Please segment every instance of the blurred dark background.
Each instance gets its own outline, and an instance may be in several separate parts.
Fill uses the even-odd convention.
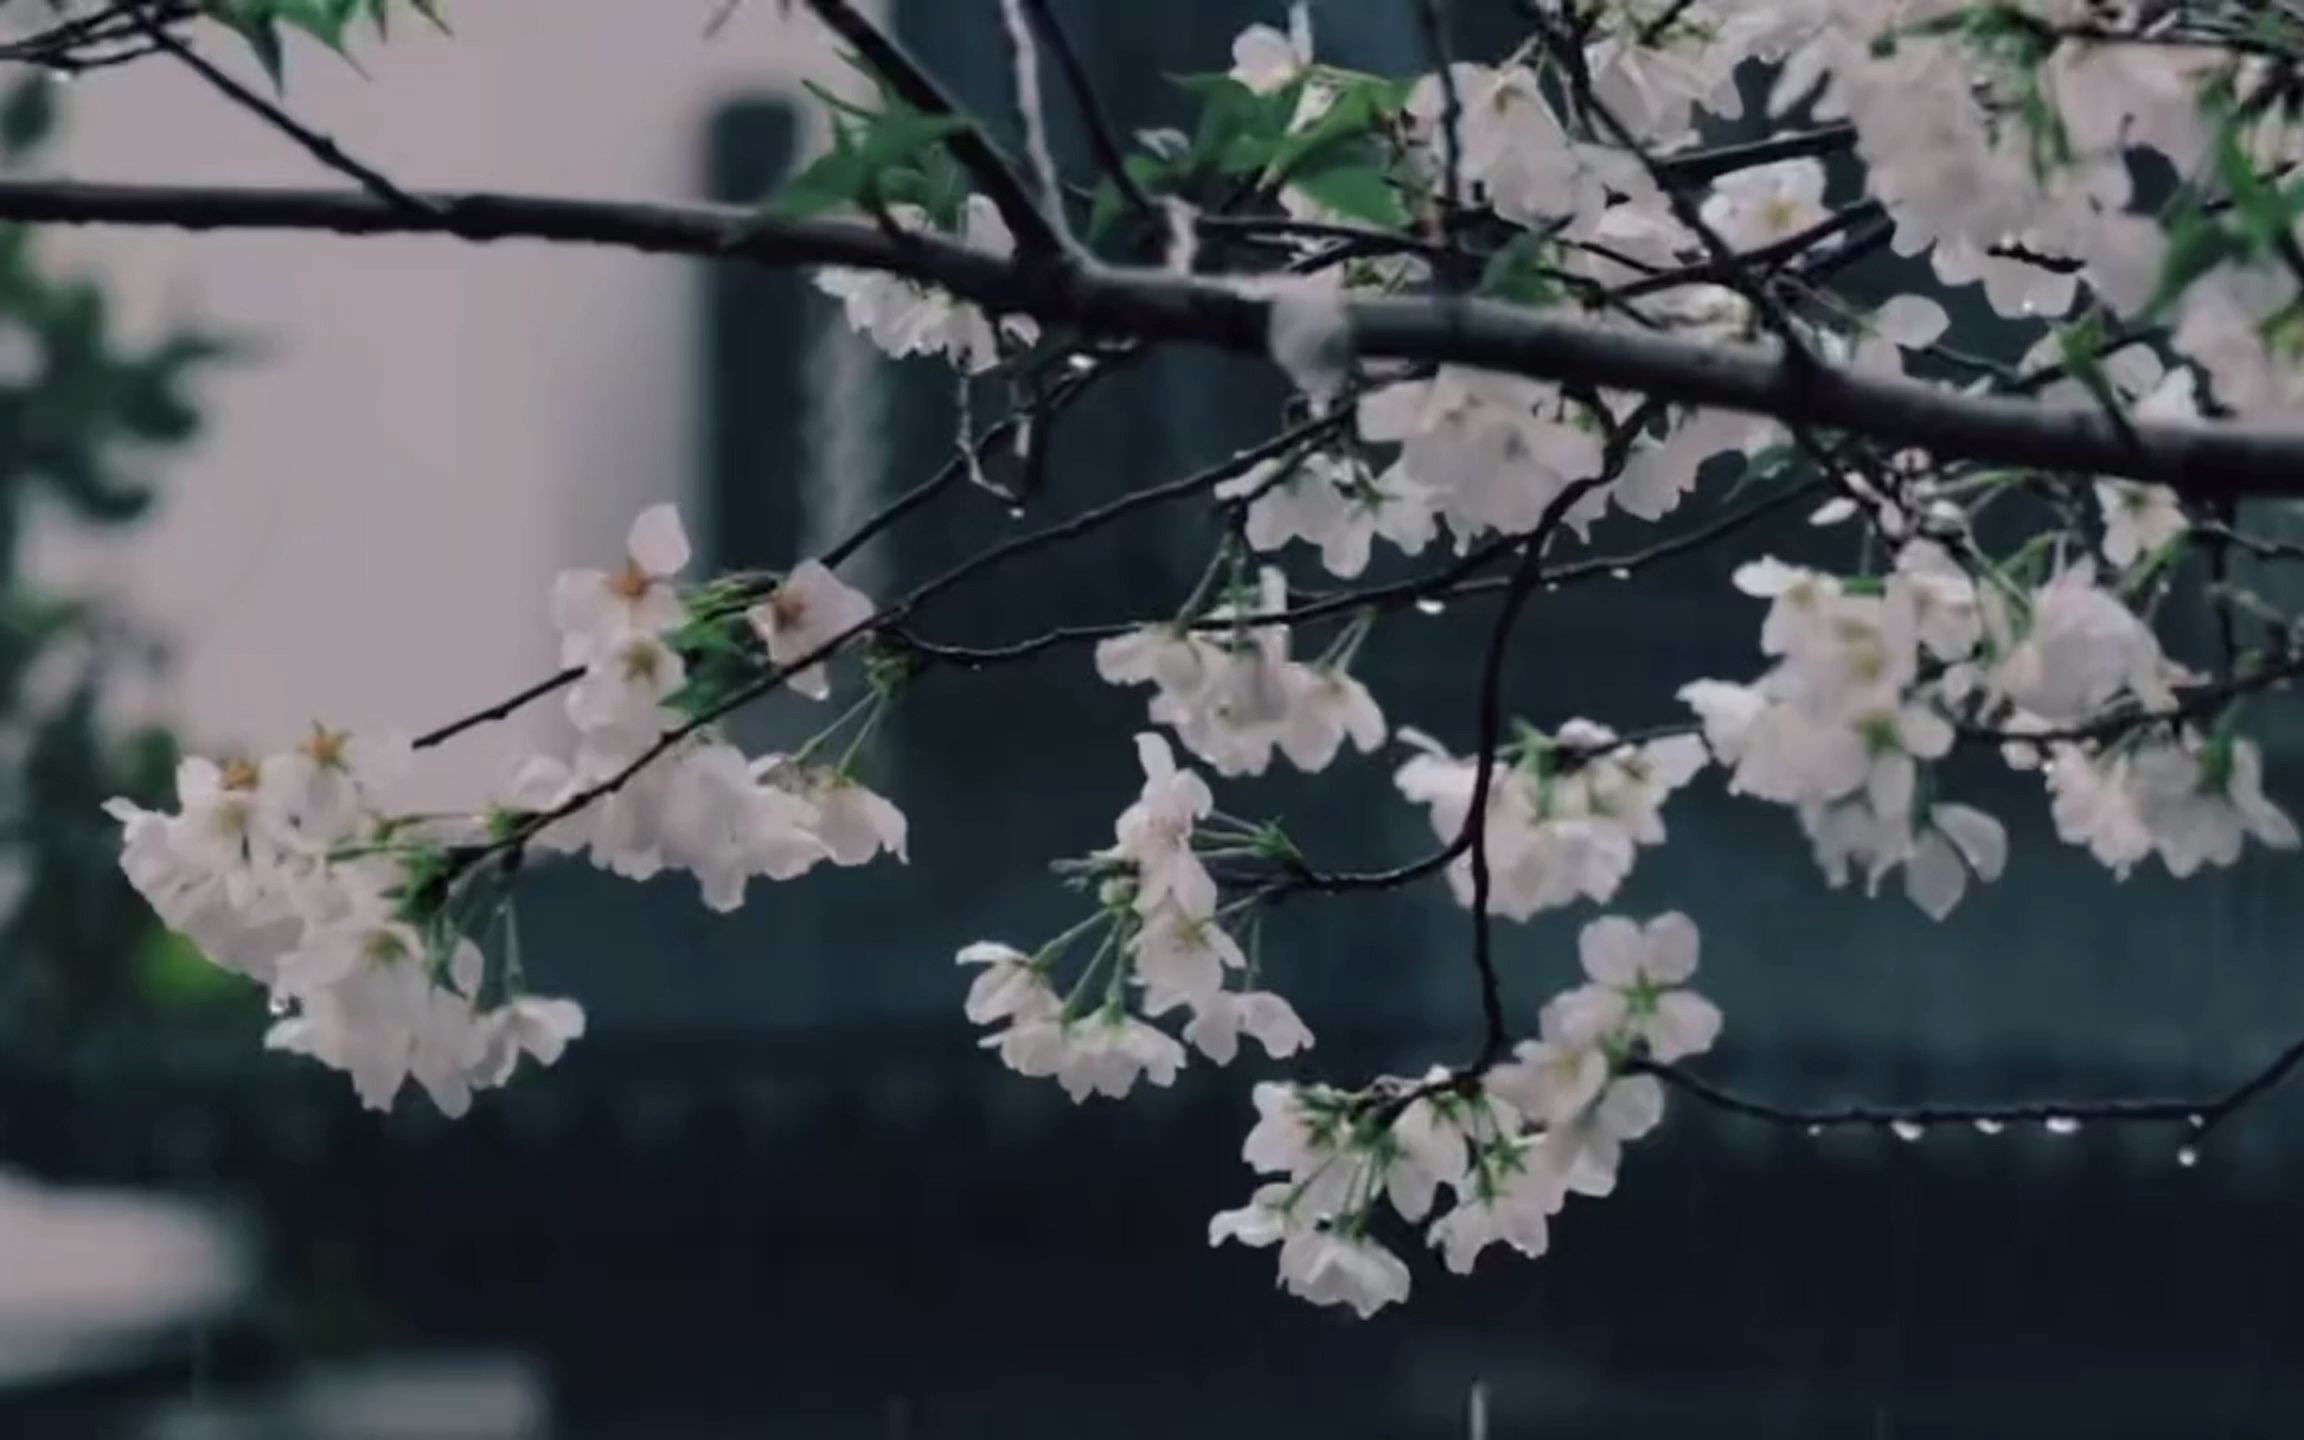
[[[1436,892],[1289,902],[1267,932],[1267,962],[1321,1039],[1300,1065],[1190,1069],[1174,1091],[1076,1107],[976,1049],[951,952],[977,937],[1029,943],[1068,924],[1074,905],[1045,862],[1101,844],[1131,792],[1144,693],[1099,686],[1084,652],[1059,650],[1017,667],[926,675],[877,745],[870,777],[911,815],[915,861],[765,888],[734,918],[704,912],[685,880],[636,888],[578,866],[543,870],[524,913],[537,986],[583,999],[594,1029],[554,1073],[530,1076],[451,1125],[413,1099],[387,1120],[360,1112],[337,1077],[253,1052],[261,1003],[227,988],[89,1046],[23,1046],[0,1058],[0,1158],[54,1180],[159,1186],[218,1199],[259,1238],[256,1302],[114,1367],[0,1395],[0,1435],[662,1435],[1459,1435],[1478,1391],[1494,1434],[1855,1436],[2292,1435],[2304,1414],[2297,1098],[2277,1093],[2216,1134],[2197,1165],[2178,1164],[2183,1128],[1810,1137],[1685,1104],[1627,1158],[1618,1195],[1569,1205],[1541,1262],[1492,1256],[1467,1280],[1417,1256],[1413,1303],[1363,1323],[1276,1294],[1270,1254],[1205,1247],[1206,1217],[1246,1199],[1247,1085],[1274,1072],[1351,1080],[1457,1059],[1477,1038],[1464,917]],[[1670,806],[1671,844],[1647,853],[1616,909],[1686,909],[1705,930],[1703,986],[1730,1017],[1706,1075],[1793,1104],[2217,1093],[2304,1031],[2292,861],[2253,851],[2237,870],[2180,885],[2150,869],[2121,884],[2052,837],[2039,785],[1990,763],[1959,763],[1951,789],[2009,823],[2011,873],[1934,926],[1902,900],[1826,891],[1789,814],[1729,798],[1709,775]],[[723,564],[788,564],[823,495],[798,482],[827,442],[809,407],[838,313],[798,277],[698,270],[707,466],[694,500]],[[886,576],[920,576],[1023,525],[1204,465],[1264,433],[1285,395],[1266,367],[1179,353],[1138,365],[1065,415],[1032,516],[971,490],[888,537],[871,558]],[[1641,577],[1539,597],[1513,656],[1514,709],[1545,728],[1577,714],[1627,728],[1676,719],[1679,682],[1756,673],[1758,610],[1725,585],[1737,556],[1697,554]],[[1213,520],[1177,506],[983,582],[922,631],[978,642],[1171,608],[1192,585]],[[1131,125],[1184,123],[1168,74],[1205,68],[1257,7],[1204,3],[1064,6],[1112,110]],[[1302,786],[1281,777],[1225,789],[1228,810],[1281,814],[1322,864],[1385,864],[1432,844],[1379,756]],[[1387,620],[1362,664],[1391,718],[1470,747],[1479,614]],[[879,407],[866,493],[893,494],[952,453],[955,385],[939,366],[870,364],[849,403]],[[1005,114],[1005,44],[974,6],[902,0],[898,22],[910,45],[988,114]],[[754,199],[793,163],[795,116],[766,99],[714,115],[698,163],[713,198]],[[1509,1000],[1523,1023],[1571,975],[1579,911],[1500,930]],[[1374,66],[1417,52],[1408,6],[1327,4],[1318,10],[1323,57]],[[375,1397],[284,1409],[265,1400],[344,1367],[383,1367]],[[2296,807],[2294,725],[2273,706],[2256,716],[2277,794]],[[396,1405],[389,1376],[460,1355],[489,1358],[467,1378]],[[1746,546],[1832,560],[1830,544],[1794,517]],[[1465,8],[1459,54],[1491,57],[1514,40]],[[1886,257],[1849,272],[1854,295],[1919,283]],[[793,736],[809,717],[790,704],[752,720],[754,743]],[[2209,660],[2206,627],[2177,615],[2172,647]]]

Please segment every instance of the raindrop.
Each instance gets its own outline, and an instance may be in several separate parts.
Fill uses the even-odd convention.
[[[1551,581],[1544,584],[1543,588],[1544,592],[1548,594],[1557,592],[1560,587],[1558,581]]]
[[[294,1002],[289,996],[282,994],[273,994],[268,1003],[268,1011],[275,1019],[289,1015],[294,1010]]]
[[[1812,1123],[1805,1127],[1805,1133],[1812,1138],[1822,1136],[1824,1129],[1824,1125]]]
[[[1025,508],[1020,505],[1010,507],[1007,513],[1012,520],[1022,520],[1026,514]]]
[[[2191,1168],[2197,1165],[2200,1157],[2199,1152],[2195,1147],[2188,1145],[2180,1148],[2176,1154],[2176,1160],[2179,1166],[2185,1168]]]
[[[1084,354],[1073,354],[1067,363],[1073,372],[1079,374],[1085,374],[1095,370],[1097,362],[1092,358]]]
[[[1979,1117],[1974,1122],[1974,1127],[1979,1133],[1989,1136],[1996,1136],[2002,1134],[2005,1129],[2005,1124],[2000,1120],[1988,1117]]]
[[[2206,1122],[2206,1117],[2198,1112],[2186,1116],[2186,1122],[2189,1127],[2196,1131],[2204,1129]]]
[[[1446,608],[1444,602],[1436,598],[1420,598],[1415,603],[1415,607],[1420,613],[1430,616],[1436,616],[1442,614]]]
[[[1891,1122],[1889,1128],[1898,1139],[1908,1143],[1915,1142],[1921,1139],[1925,1133],[1925,1126],[1919,1122],[1907,1119],[1898,1119]]]
[[[1631,572],[1629,568],[1623,567],[1616,567],[1609,570],[1610,577],[1615,580],[1622,581],[1631,578]]]
[[[2075,1117],[2059,1115],[2049,1117],[2043,1122],[2045,1130],[2052,1135],[2069,1136],[2078,1132],[2081,1124]]]

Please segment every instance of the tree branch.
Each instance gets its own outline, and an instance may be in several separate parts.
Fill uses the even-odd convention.
[[[2197,498],[2304,494],[2304,430],[2239,423],[2138,422],[2131,441],[2093,409],[1958,394],[1914,380],[1791,364],[1770,347],[1685,341],[1488,301],[1434,297],[1355,300],[1345,306],[1357,352],[1365,357],[1461,364],[1546,380],[1636,391],[1674,402],[1766,415],[1791,423],[1830,426],[1890,444],[1925,447],[1941,457],[2158,482]],[[438,234],[476,241],[523,238],[786,266],[831,265],[881,270],[939,286],[989,309],[1121,333],[1143,340],[1189,342],[1255,355],[1266,352],[1268,301],[1213,278],[1100,267],[1058,272],[1026,258],[1013,262],[927,235],[891,236],[862,223],[768,219],[727,208],[529,197],[487,192],[426,195],[433,212],[416,217],[358,192],[0,180],[0,221],[222,229],[316,230],[344,234]]]
[[[2072,1127],[2084,1122],[2175,1123],[2189,1127],[2196,1141],[2287,1079],[2304,1061],[2304,1039],[2298,1039],[2226,1091],[2212,1096],[2189,1099],[2116,1099],[2092,1101],[2041,1101],[1997,1104],[1892,1106],[1864,1104],[1809,1108],[1782,1105],[1737,1093],[1680,1067],[1636,1058],[1626,1068],[1651,1075],[1712,1108],[1771,1124],[1800,1128],[1811,1133],[1846,1128],[1894,1129],[1969,1124],[1991,1129],[2020,1122]]]

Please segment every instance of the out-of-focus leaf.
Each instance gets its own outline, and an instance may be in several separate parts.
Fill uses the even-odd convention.
[[[195,944],[181,935],[154,925],[139,946],[135,968],[138,987],[143,997],[157,1006],[167,1008],[204,1005],[245,996],[250,992],[247,983],[213,963]]]
[[[0,150],[10,159],[18,158],[40,145],[53,131],[56,119],[56,82],[45,73],[34,71],[19,79],[0,100]]]

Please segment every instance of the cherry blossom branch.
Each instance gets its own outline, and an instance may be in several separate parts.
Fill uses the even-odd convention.
[[[1525,537],[1516,535],[1493,540],[1437,571],[1392,582],[1351,589],[1285,609],[1187,621],[1183,628],[1209,631],[1295,625],[1348,613],[1382,613],[1424,600],[1473,596],[1505,589],[1508,577],[1462,578],[1512,553]],[[1592,557],[1543,570],[1539,578],[1545,590],[1602,578],[1625,579],[1652,564],[1700,549],[1829,488],[1824,481],[1810,480],[1733,510],[1705,524],[1634,551]],[[1155,618],[1056,627],[1018,641],[982,647],[948,644],[894,628],[886,634],[920,657],[970,670],[1025,660],[1054,648],[1117,638],[1161,621]],[[1431,874],[1463,853],[1471,838],[1462,832],[1450,844],[1404,865],[1371,872],[1323,872],[1298,862],[1268,893],[1272,898],[1293,890],[1339,893],[1400,887]],[[1606,749],[1562,752],[1579,764],[1616,749],[1672,734],[1689,733],[1689,726],[1675,725],[1630,732]]]
[[[595,784],[580,788],[555,805],[529,814],[503,837],[461,849],[446,879],[450,882],[496,855],[515,856],[541,831],[620,790],[659,759],[726,716],[780,687],[789,677],[826,660],[855,639],[899,625],[928,602],[975,575],[1019,557],[1083,536],[1135,511],[1206,490],[1279,455],[1337,423],[1335,417],[1321,417],[1291,429],[1199,472],[1122,496],[1066,520],[994,545],[960,562],[791,661],[769,667],[713,705],[664,732],[632,760]]]
[[[584,674],[583,666],[569,666],[486,708],[471,713],[414,737],[410,743],[415,750],[434,748],[472,729],[506,719],[530,703],[575,682]]]
[[[2254,672],[2190,691],[2174,706],[2156,710],[2138,710],[2106,716],[2084,723],[2055,729],[2016,730],[1967,725],[1958,728],[1963,738],[2022,744],[2074,743],[2103,740],[2162,726],[2174,727],[2212,715],[2237,698],[2304,676],[2304,652],[2298,652]]]
[[[901,45],[845,0],[805,0],[810,10],[843,40],[915,111],[959,121],[962,126],[945,139],[946,147],[1000,211],[1022,250],[1044,257],[1066,253],[1060,232],[1034,201],[1012,164]]]
[[[2247,423],[2137,422],[2129,438],[2093,409],[1957,394],[1916,380],[1795,364],[1766,346],[1685,341],[1489,301],[1437,296],[1349,300],[1342,306],[1355,347],[1363,357],[1462,364],[1544,380],[1569,380],[1799,423],[1831,426],[1890,444],[1925,446],[1940,457],[2036,467],[2060,475],[2110,475],[2164,484],[2196,498],[2304,494],[2304,430]],[[940,239],[845,222],[764,218],[725,208],[529,197],[487,192],[425,194],[435,212],[416,217],[357,192],[0,180],[0,221],[219,229],[311,230],[353,235],[438,234],[474,241],[522,238],[787,266],[832,265],[877,270],[936,285],[984,307],[1151,341],[1191,342],[1242,353],[1266,353],[1269,301],[1218,279],[1092,265],[1059,270],[1027,260],[1007,260]]]
[[[1818,1133],[1825,1130],[1854,1128],[1891,1129],[1968,1124],[1989,1130],[2015,1123],[2038,1123],[2062,1129],[2086,1122],[2183,1124],[2194,1132],[2194,1143],[2285,1081],[2304,1061],[2304,1038],[2297,1039],[2227,1090],[2215,1095],[2186,1099],[2124,1099],[1898,1106],[1863,1103],[1813,1108],[1784,1105],[1747,1096],[1706,1079],[1681,1066],[1633,1058],[1626,1068],[1650,1075],[1713,1108],[1763,1122]]]

